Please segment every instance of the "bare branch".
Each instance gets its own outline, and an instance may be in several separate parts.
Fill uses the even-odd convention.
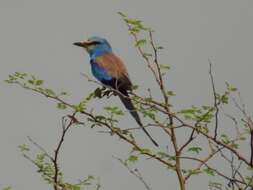
[[[73,124],[76,123],[77,119],[76,121],[75,116],[76,112],[75,112],[70,116],[66,116],[62,117],[62,134],[59,142],[57,146],[55,152],[54,150],[54,155],[53,162],[55,171],[54,178],[54,189],[57,190],[58,190],[58,186],[55,184],[59,184],[58,178],[59,174],[59,172],[58,159],[60,150],[64,141],[64,139],[68,131]],[[66,117],[69,118],[70,118],[70,120],[68,124],[65,122],[67,122]]]
[[[215,126],[214,135],[214,139],[218,138],[217,137],[218,127],[218,119],[219,109],[218,104],[219,104],[217,100],[217,96],[215,87],[213,75],[212,70],[212,64],[209,58],[209,73],[211,81],[213,93],[214,102],[214,106],[216,111],[215,112]]]
[[[113,158],[117,159],[122,165],[123,166],[132,174],[138,179],[140,180],[143,185],[144,185],[147,190],[151,190],[150,186],[149,186],[142,176],[138,169],[137,168],[133,170],[128,166],[128,164],[121,159],[113,156]]]
[[[246,185],[243,181],[237,179],[233,179],[229,177],[225,174],[224,174],[218,170],[214,168],[209,165],[204,161],[200,159],[193,157],[182,156],[181,159],[185,159],[192,160],[203,163],[203,165],[204,165],[209,169],[213,170],[216,174],[228,180],[228,181],[232,181],[232,180],[236,181],[236,182],[241,184]]]
[[[245,123],[248,128],[249,128],[250,132],[250,148],[251,146],[250,155],[251,153],[250,160],[250,166],[253,167],[253,121],[251,117],[247,114],[246,107],[241,98],[240,94],[239,93],[239,97],[241,101],[240,105],[234,98],[233,101],[235,105],[243,115],[245,119]]]

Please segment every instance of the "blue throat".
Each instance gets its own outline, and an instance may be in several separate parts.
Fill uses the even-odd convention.
[[[97,56],[98,57],[101,56],[107,53],[112,53],[112,48],[110,47],[105,47],[101,46],[101,47],[94,48],[89,50],[88,52],[90,56],[91,61],[92,60],[95,60]]]
[[[94,37],[90,39],[101,43],[95,44],[95,46],[91,46],[87,48],[87,51],[90,57],[90,60],[92,72],[95,77],[101,82],[108,81],[112,80],[112,76],[109,75],[107,71],[103,68],[96,64],[96,58],[104,55],[110,53],[112,53],[112,49],[109,43],[104,39],[98,37]]]
[[[94,50],[96,51],[92,50],[89,52],[90,58],[91,60],[95,60],[97,56],[98,57],[101,56],[107,53],[111,53],[108,51],[107,51],[99,49],[100,50]]]
[[[110,46],[105,46],[101,45],[100,47],[96,47],[92,49],[91,48],[88,52],[90,56],[91,67],[93,75],[100,81],[108,81],[112,80],[112,78],[107,72],[105,69],[100,67],[96,64],[92,64],[92,62],[96,62],[96,58],[105,54],[113,52]]]

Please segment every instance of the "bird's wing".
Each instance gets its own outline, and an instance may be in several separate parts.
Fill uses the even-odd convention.
[[[98,57],[94,60],[91,61],[92,71],[95,77],[103,83],[103,84],[108,85],[116,89],[122,93],[117,93],[120,99],[124,105],[129,111],[130,113],[139,125],[150,139],[157,147],[158,145],[155,140],[154,140],[143,126],[141,122],[140,118],[130,98],[129,97],[127,90],[130,90],[132,86],[131,82],[128,75],[127,70],[125,66],[121,60],[117,56],[112,53],[108,53]]]
[[[96,71],[97,69],[97,75],[101,74],[99,75],[101,76],[95,76],[97,78],[102,82],[104,80],[108,82],[113,82],[114,80],[114,84],[110,86],[117,88],[117,86],[126,89],[126,90],[131,89],[132,84],[129,78],[129,76],[127,70],[125,66],[119,57],[112,53],[108,53],[106,54],[105,54],[96,58],[96,59],[91,62],[93,70],[95,69]],[[93,72],[94,76],[95,75],[94,71]]]

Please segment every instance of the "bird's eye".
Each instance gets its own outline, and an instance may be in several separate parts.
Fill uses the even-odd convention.
[[[98,41],[94,41],[93,44],[96,45],[100,44],[102,43]]]

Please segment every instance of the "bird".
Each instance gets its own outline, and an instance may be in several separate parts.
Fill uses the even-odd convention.
[[[85,41],[77,42],[73,43],[73,45],[78,46],[84,48],[89,55],[90,59],[91,70],[94,77],[104,85],[110,87],[115,90],[116,93],[125,107],[130,113],[135,120],[152,142],[154,145],[158,147],[158,143],[154,140],[144,127],[138,114],[130,98],[128,91],[131,91],[133,86],[131,81],[126,67],[123,62],[118,56],[114,54],[111,46],[108,41],[104,38],[94,36],[89,38]]]

